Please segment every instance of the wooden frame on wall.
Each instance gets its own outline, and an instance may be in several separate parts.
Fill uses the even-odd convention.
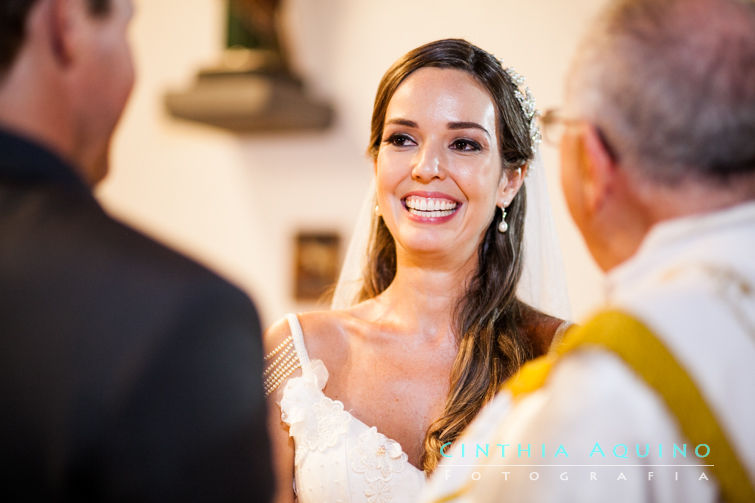
[[[301,231],[297,233],[294,239],[294,285],[293,292],[295,300],[306,302],[328,301],[332,295],[332,289],[337,280],[340,267],[340,257],[341,237],[338,232],[330,232]]]

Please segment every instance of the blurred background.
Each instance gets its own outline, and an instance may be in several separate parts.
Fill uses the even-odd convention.
[[[373,99],[380,78],[391,63],[412,48],[439,38],[462,37],[503,59],[526,77],[541,110],[562,104],[562,85],[567,66],[581,33],[605,0],[379,0],[282,0],[277,7],[276,22],[289,69],[302,81],[304,91],[313,103],[325,103],[333,112],[327,128],[242,132],[177,118],[167,110],[166,97],[191,91],[201,70],[218,67],[228,44],[228,3],[224,0],[135,0],[136,15],[130,32],[139,79],[115,139],[111,174],[98,189],[98,198],[116,216],[217,271],[249,293],[258,305],[265,327],[287,312],[322,308],[316,300],[318,285],[332,274],[343,254],[373,170],[365,154]],[[577,321],[587,316],[603,298],[602,279],[568,215],[559,186],[557,151],[546,143],[542,146],[557,228],[564,258],[573,316]]]

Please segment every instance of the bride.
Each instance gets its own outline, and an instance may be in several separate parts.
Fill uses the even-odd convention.
[[[287,316],[266,333],[266,389],[270,402],[270,425],[277,480],[277,501],[322,502],[349,501],[362,502],[413,501],[441,457],[441,447],[454,441],[499,387],[522,363],[547,351],[564,322],[539,311],[519,298],[516,290],[522,274],[526,197],[523,182],[532,165],[539,137],[532,98],[518,75],[486,52],[465,41],[450,39],[433,42],[409,52],[388,70],[380,83],[374,106],[369,151],[374,161],[374,198],[370,198],[371,223],[363,222],[368,238],[361,281],[342,279],[339,299],[356,283],[358,289],[355,303],[343,302],[343,309]],[[548,278],[556,286],[562,278]]]

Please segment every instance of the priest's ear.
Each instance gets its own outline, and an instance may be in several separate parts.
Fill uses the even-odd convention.
[[[615,159],[598,128],[591,124],[585,124],[580,130],[578,151],[580,170],[580,176],[582,180],[586,208],[592,213],[599,211],[610,194],[616,180],[617,166]]]

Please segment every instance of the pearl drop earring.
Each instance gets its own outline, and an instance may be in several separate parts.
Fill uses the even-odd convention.
[[[507,214],[506,210],[505,208],[501,208],[502,212],[502,218],[500,224],[499,222],[498,230],[501,234],[507,232],[509,226],[505,219]]]

